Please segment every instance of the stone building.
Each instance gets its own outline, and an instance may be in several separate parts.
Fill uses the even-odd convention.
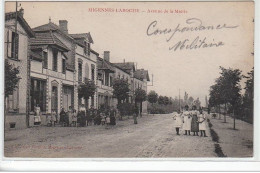
[[[30,74],[29,51],[30,53],[29,39],[34,37],[34,33],[28,24],[23,17],[24,12],[22,8],[17,14],[17,17],[15,12],[5,13],[5,22],[4,37],[5,41],[4,48],[4,55],[5,61],[7,61],[15,67],[19,67],[19,78],[18,87],[14,90],[12,94],[8,96],[5,100],[5,129],[15,128],[17,129],[21,128],[25,128],[29,123],[29,114],[28,110],[29,102],[29,89],[28,84],[30,80]]]
[[[70,34],[71,38],[72,36],[76,42],[75,55],[75,63],[76,79],[76,85],[78,85],[83,82],[87,80],[91,80],[92,81],[97,85],[97,61],[99,54],[90,48],[92,43],[93,45],[93,41],[91,36],[90,33],[82,33],[80,34]],[[84,99],[79,99],[79,105],[83,108],[87,107],[85,104],[88,104],[87,106],[89,108],[93,105],[93,108],[97,108],[97,94],[95,94],[94,97],[90,98],[87,103],[85,103]]]

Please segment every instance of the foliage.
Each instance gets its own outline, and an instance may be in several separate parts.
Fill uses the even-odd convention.
[[[19,82],[19,76],[18,78],[19,70],[17,66],[17,68],[12,65],[6,60],[5,61],[5,97],[7,97],[12,94],[14,89],[17,88],[18,80]]]
[[[94,82],[95,81],[87,80],[85,82],[80,84],[78,88],[78,97],[80,98],[84,98],[84,99],[86,102],[89,98],[94,96],[96,90],[96,86]]]
[[[148,101],[148,102],[153,104],[157,102],[158,98],[158,94],[154,91],[150,91],[147,97]]]
[[[229,68],[220,67],[221,72],[220,73],[220,77],[215,80],[215,84],[210,87],[210,91],[209,106],[212,107],[217,106],[220,108],[220,104],[225,104],[225,108],[227,104],[231,105],[234,112],[236,106],[237,108],[241,101],[241,96],[240,94],[241,88],[239,83],[242,78],[241,71],[242,70]],[[235,115],[234,117],[234,130],[235,128]]]
[[[158,99],[158,104],[163,105],[164,103],[164,97],[163,96],[159,96]]]
[[[142,102],[146,100],[147,98],[147,96],[146,91],[140,88],[137,88],[135,91],[135,101],[138,102]]]
[[[121,103],[117,105],[117,107],[120,113],[121,117],[124,116],[129,116],[134,114],[134,108],[135,108],[133,104],[129,103]]]
[[[130,89],[129,90],[129,85],[126,79],[122,79],[122,78],[120,79],[118,78],[114,80],[113,83],[113,94],[117,99],[119,104],[120,103],[122,102],[120,101],[124,101],[128,98]]]

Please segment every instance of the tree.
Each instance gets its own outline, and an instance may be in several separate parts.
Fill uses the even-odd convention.
[[[153,108],[153,104],[157,102],[158,100],[158,95],[155,91],[151,90],[153,91],[150,91],[147,97],[148,101],[148,102],[152,104],[152,106]]]
[[[86,111],[88,107],[88,100],[89,98],[94,96],[96,90],[96,86],[94,82],[95,81],[87,80],[85,82],[80,84],[78,88],[78,95],[79,99],[83,98],[85,101]]]
[[[158,94],[154,91],[150,91],[147,97],[149,103],[150,102],[152,104],[156,103],[158,99]]]
[[[126,100],[127,98],[128,100],[129,94],[129,90],[130,92],[128,81],[126,79],[120,78],[122,79],[118,78],[113,81],[113,95],[117,98],[118,102],[118,108],[121,107],[123,107],[123,105],[121,106],[120,104]],[[120,120],[122,120],[123,110],[124,109],[119,109],[122,110],[121,112],[120,110]]]
[[[5,61],[5,98],[6,98],[13,93],[14,89],[18,88],[17,87],[17,86],[19,79],[18,75],[19,73],[19,68],[12,65],[6,60]]]
[[[140,104],[139,110],[140,108],[139,112],[142,113],[142,102],[146,100],[147,98],[147,96],[146,91],[140,88],[137,88],[135,91],[135,102]],[[139,115],[142,116],[142,114]]]
[[[243,99],[243,105],[242,105],[244,109],[244,114],[248,117],[246,117],[249,122],[253,122],[253,115],[254,99],[254,67],[249,73],[248,71],[247,76],[242,76],[248,80],[245,83],[246,85],[244,89],[245,89],[245,93]]]
[[[232,105],[234,122],[233,125],[234,130],[235,128],[235,109],[239,104],[241,100],[241,97],[240,92],[241,88],[239,83],[242,77],[241,72],[239,69],[234,69],[230,68],[226,69],[220,66],[221,72],[220,71],[221,76],[215,80],[215,85],[211,86],[210,94],[210,98],[209,103],[210,101],[210,106],[214,105],[218,105],[220,110],[220,104],[225,104],[225,110],[228,103]],[[226,121],[226,115],[223,120]]]
[[[165,97],[164,95],[163,100],[164,105],[168,105],[170,101],[168,97],[166,95]]]
[[[159,96],[158,99],[158,104],[163,105],[164,103],[164,97],[163,96]]]
[[[198,110],[201,106],[201,103],[198,97],[194,102],[195,105]]]
[[[4,85],[5,93],[5,98],[6,100],[8,96],[12,94],[13,94],[14,89],[18,88],[17,87],[18,81],[19,83],[19,78],[18,76],[19,72],[19,68],[17,67],[15,67],[8,62],[8,60],[5,60],[5,87]],[[5,111],[4,115],[6,115],[6,101],[4,101],[4,113]],[[6,116],[4,116],[4,124],[6,121]]]
[[[118,78],[113,81],[113,95],[117,98],[118,102],[119,105],[121,102],[126,100],[127,99],[128,99],[130,88],[129,90],[129,85],[126,79],[120,79]]]

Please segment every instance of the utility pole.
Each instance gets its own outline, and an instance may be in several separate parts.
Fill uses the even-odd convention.
[[[180,98],[180,88],[179,91],[179,110],[181,111]]]

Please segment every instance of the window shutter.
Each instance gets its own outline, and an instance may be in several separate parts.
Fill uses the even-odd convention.
[[[15,58],[18,59],[18,54],[19,50],[18,52],[19,48],[19,34],[16,33],[16,37],[15,40],[16,38],[15,45]]]
[[[11,35],[10,30],[8,30],[7,35],[7,56],[10,57],[13,55],[11,53],[12,49],[12,33]]]

